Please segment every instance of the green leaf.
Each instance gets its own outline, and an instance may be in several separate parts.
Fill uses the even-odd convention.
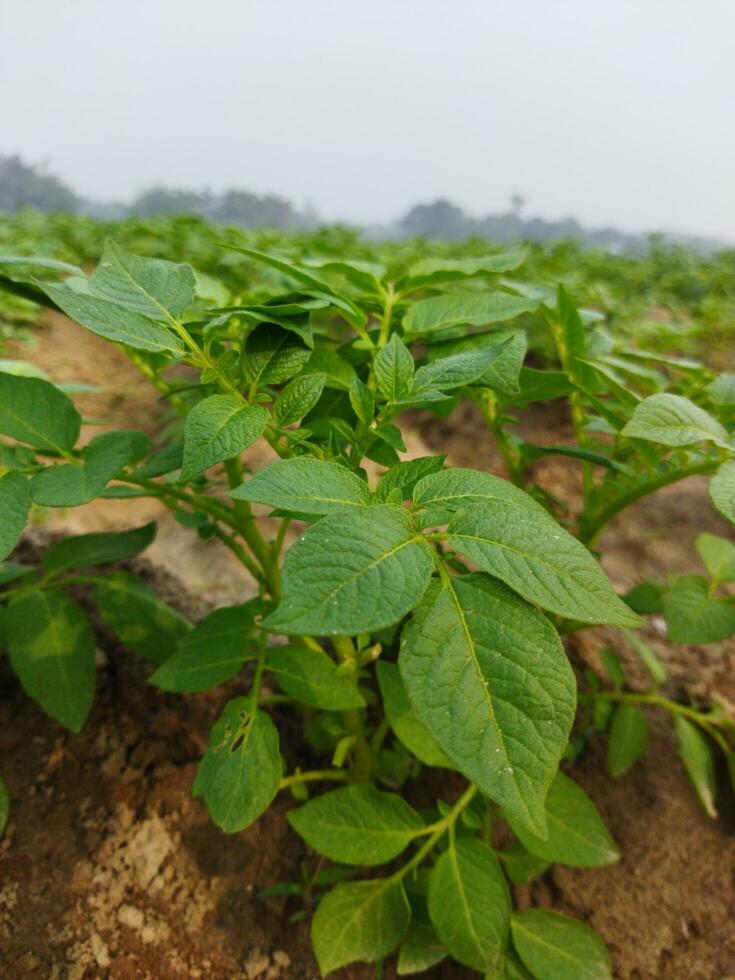
[[[378,353],[373,363],[379,391],[390,404],[396,402],[409,391],[414,372],[414,363],[413,358],[409,350],[396,333],[392,334],[387,343]]]
[[[197,770],[192,795],[203,798],[215,823],[227,833],[239,832],[255,821],[268,807],[277,793],[282,775],[278,733],[269,716],[260,710],[252,712],[249,698],[242,697],[229,701],[212,729],[209,747]]]
[[[350,403],[355,414],[359,420],[365,427],[369,426],[373,419],[375,408],[375,396],[373,391],[356,376],[352,382],[349,392]]]
[[[575,384],[588,389],[594,390],[596,386],[595,372],[584,362],[587,355],[587,342],[584,324],[576,307],[562,285],[558,285],[557,292],[556,317],[560,326],[561,345],[560,356],[565,370],[569,377]]]
[[[4,781],[0,777],[0,837],[1,837],[7,824],[10,810],[10,801]]]
[[[433,582],[403,633],[399,659],[400,674],[418,714],[444,752],[455,762],[459,769],[492,799],[504,805],[523,824],[540,834],[545,834],[544,800],[571,730],[575,707],[575,681],[557,634],[547,619],[501,584],[480,573]]]
[[[216,609],[183,635],[175,652],[161,664],[151,677],[149,682],[164,690],[182,693],[192,693],[207,690],[227,681],[238,672],[246,660],[254,656],[252,645],[255,613],[260,609],[260,600],[252,600],[244,604]]]
[[[193,408],[186,419],[184,440],[183,463],[180,480],[187,481],[215,464],[237,456],[261,436],[268,422],[268,413],[262,406],[248,405],[233,394],[215,394],[204,399]]]
[[[712,579],[719,583],[735,581],[735,545],[726,539],[709,533],[702,533],[696,538],[695,545],[700,556]]]
[[[0,372],[0,433],[41,450],[49,450],[61,454],[72,449],[79,437],[81,418],[70,398],[49,382],[37,378],[25,377]]]
[[[312,410],[319,400],[325,387],[326,377],[324,373],[300,375],[289,383],[278,395],[274,404],[274,413],[277,424],[283,427],[291,424],[306,416]]]
[[[702,576],[688,575],[677,579],[665,594],[663,601],[667,627],[667,638],[673,643],[710,643],[726,639],[735,633],[735,603],[730,599],[717,598],[710,595],[708,583]]]
[[[519,247],[484,256],[455,260],[447,258],[427,258],[419,261],[409,268],[407,277],[397,283],[398,290],[404,294],[412,290],[475,277],[481,275],[496,275],[516,269],[525,261],[529,251],[524,247]]]
[[[495,506],[496,502],[507,502],[515,507],[530,508],[542,514],[546,518],[550,517],[544,507],[524,491],[516,487],[509,481],[478,470],[456,467],[452,467],[427,476],[416,484],[413,493],[414,504],[418,507],[431,507],[453,512],[462,510],[475,505],[490,505]]]
[[[312,352],[294,333],[274,324],[264,323],[256,327],[248,336],[241,357],[241,368],[244,379],[252,386],[281,384],[298,374],[305,366],[312,356]]]
[[[82,460],[78,462],[47,467],[34,476],[31,483],[31,493],[35,504],[51,507],[72,507],[88,503],[100,494],[110,480],[117,476],[124,467],[140,459],[148,450],[150,444],[148,439],[143,433],[131,430],[122,430],[103,434],[94,437],[82,452]]]
[[[90,280],[90,288],[94,293],[151,319],[165,321],[168,315],[179,317],[193,304],[196,288],[195,274],[191,266],[154,258],[144,258],[128,253],[109,238],[105,243],[102,257]]]
[[[410,393],[402,401],[420,401],[424,394],[439,391],[443,392],[478,382],[482,378],[489,368],[501,355],[508,341],[489,347],[477,347],[431,361],[416,371]]]
[[[67,538],[49,547],[42,556],[42,561],[47,570],[56,573],[75,568],[121,561],[138,555],[150,545],[155,537],[156,531],[156,522],[151,522],[141,527],[123,532],[99,532]]]
[[[703,441],[712,442],[719,446],[730,448],[727,432],[719,422],[703,409],[684,397],[668,393],[661,393],[650,396],[639,403],[636,407],[631,418],[622,431],[624,435],[675,447],[692,445]]]
[[[86,292],[82,292],[65,285],[39,284],[44,292],[68,317],[100,336],[136,349],[157,353],[180,355],[185,352],[185,345],[177,335],[163,325],[117,303]]]
[[[431,546],[413,530],[408,512],[400,506],[383,504],[328,515],[307,530],[287,553],[283,569],[283,599],[277,610],[265,620],[264,626],[271,631],[313,635],[353,635],[383,628],[400,620],[420,599],[434,570]]]
[[[696,725],[680,715],[674,715],[675,730],[679,754],[699,800],[708,816],[714,819],[718,816],[715,802],[716,790],[713,755],[709,743]]]
[[[180,640],[191,628],[191,624],[187,618],[161,600],[142,580],[127,572],[121,571],[109,575],[97,582],[94,589],[94,598],[105,623],[127,648],[156,664],[162,663],[173,654]]]
[[[280,687],[293,698],[300,703],[330,711],[342,711],[365,706],[365,700],[350,677],[339,674],[337,666],[326,653],[309,649],[305,647],[284,646],[270,648],[268,654],[268,667],[275,675]]]
[[[492,507],[480,505],[464,509],[454,516],[448,527],[449,544],[495,577],[500,579],[526,599],[550,611],[575,621],[637,627],[641,620],[617,596],[603,571],[585,547],[568,533],[549,515],[528,507],[520,508],[509,502],[497,500]]]
[[[520,329],[510,331],[497,331],[464,337],[430,346],[427,356],[430,361],[458,353],[466,349],[497,350],[497,356],[480,377],[475,380],[474,384],[493,389],[508,397],[519,392],[519,377],[527,349],[527,340],[525,332]]]
[[[564,372],[558,371],[546,371],[522,367],[519,373],[519,394],[514,397],[514,405],[523,405],[552,400],[565,397],[575,391],[575,386]]]
[[[327,348],[319,346],[314,350],[309,359],[304,370],[310,372],[318,372],[326,375],[326,387],[345,391],[349,390],[353,379],[356,375],[353,366],[337,353]]]
[[[607,753],[608,772],[615,778],[625,774],[645,752],[648,739],[648,731],[645,717],[641,711],[632,704],[624,702],[615,710],[610,729]]]
[[[135,478],[153,478],[170,473],[181,468],[183,461],[183,442],[176,442],[163,448],[151,455],[146,462],[135,470]]]
[[[383,502],[395,491],[399,491],[401,500],[409,499],[412,494],[417,483],[426,476],[441,470],[446,459],[446,455],[421,457],[396,464],[381,477],[376,489],[376,499]]]
[[[526,884],[542,874],[549,868],[550,863],[530,853],[520,842],[516,841],[505,850],[498,854],[506,873],[514,885]]]
[[[440,940],[454,958],[464,965],[486,974],[492,974],[500,964],[509,933],[511,905],[508,888],[496,857],[487,844],[475,838],[456,838],[452,835],[447,849],[438,859],[431,873],[428,898],[429,912]]]
[[[410,924],[400,949],[397,964],[397,975],[402,976],[423,972],[437,964],[446,957],[447,952],[440,942],[426,912],[419,918],[412,906],[412,915]]]
[[[546,824],[548,829],[547,837],[543,839],[529,832],[526,826],[518,820],[517,815],[504,807],[503,817],[528,852],[546,861],[564,864],[575,867],[599,867],[615,863],[619,857],[619,852],[604,823],[598,809],[582,788],[561,772],[557,772],[548,792],[545,803]]]
[[[81,731],[93,702],[95,682],[95,645],[92,631],[84,614],[77,604],[64,595],[37,591],[17,597],[9,606],[6,619],[7,641],[11,664],[25,692],[39,704],[47,714],[72,731]]]
[[[712,402],[719,406],[727,407],[735,405],[735,373],[724,373],[719,375],[705,387]]]
[[[10,471],[0,478],[0,560],[5,559],[13,550],[27,522],[30,503],[30,492],[28,480],[18,472]]]
[[[341,882],[321,900],[312,921],[311,936],[316,957],[323,977],[347,964],[357,961],[375,962],[387,956],[397,947],[407,930],[410,919],[410,908],[401,881],[391,878],[366,881]]]
[[[371,493],[366,482],[344,467],[336,463],[305,457],[297,457],[272,463],[229,494],[231,497],[269,505],[279,510],[306,514],[319,515],[361,507],[370,503]]]
[[[612,980],[613,974],[609,952],[602,938],[592,929],[576,919],[545,909],[531,909],[525,912],[514,913],[511,920],[513,943],[523,962],[537,980]]]
[[[34,570],[32,566],[22,564],[8,561],[0,562],[0,586],[8,584],[18,579],[31,574]]]
[[[311,848],[332,860],[346,864],[372,866],[386,863],[401,853],[424,827],[422,819],[398,794],[381,792],[371,786],[353,785],[332,790],[317,797],[288,814],[289,823]]]
[[[376,670],[387,721],[400,742],[425,765],[447,768],[454,768],[454,764],[442,750],[421,720],[410,700],[400,675],[398,666],[380,659],[376,665]]]
[[[519,297],[503,291],[485,291],[481,292],[455,292],[419,300],[411,304],[403,318],[402,324],[406,333],[415,336],[423,336],[461,325],[479,326],[511,320],[521,314],[535,309],[540,305],[538,299]]]
[[[709,495],[714,506],[729,522],[735,525],[735,460],[723,463],[709,482]]]
[[[312,275],[304,269],[281,259],[252,249],[223,242],[224,246],[264,264],[268,265],[290,278],[295,280],[306,290],[319,297],[328,297],[331,303],[342,312],[346,319],[354,326],[363,326],[367,321],[366,315],[348,299],[342,296],[324,281]]]

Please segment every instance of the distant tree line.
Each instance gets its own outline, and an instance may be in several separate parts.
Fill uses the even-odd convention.
[[[191,214],[215,223],[238,225],[245,228],[270,228],[282,230],[317,229],[323,223],[312,209],[299,210],[287,199],[274,195],[260,196],[244,190],[230,189],[220,194],[159,186],[146,189],[130,203],[91,200],[80,197],[43,167],[26,163],[18,156],[0,156],[0,213],[13,213],[26,206],[46,211],[74,212],[105,220],[120,220],[130,217],[148,218],[160,215]],[[446,199],[415,205],[402,217],[391,224],[360,229],[372,239],[423,237],[430,240],[461,241],[476,237],[500,243],[523,240],[543,243],[573,238],[588,246],[616,252],[639,253],[648,249],[648,236],[628,234],[611,227],[586,229],[571,217],[556,221],[524,216],[525,199],[518,193],[511,195],[508,211],[476,219]],[[666,241],[709,252],[725,246],[722,242],[690,236],[665,235]]]

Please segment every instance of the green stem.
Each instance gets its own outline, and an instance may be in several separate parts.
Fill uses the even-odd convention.
[[[665,710],[672,714],[682,716],[693,722],[706,731],[718,744],[723,751],[727,753],[730,749],[725,738],[708,715],[695,709],[658,695],[652,694],[617,691],[604,691],[590,694],[583,693],[579,695],[579,702],[588,703],[598,698],[603,697],[608,700],[623,703],[643,704]]]
[[[720,465],[722,460],[717,459],[691,465],[687,467],[669,472],[642,485],[635,487],[606,506],[596,516],[583,520],[580,530],[579,538],[588,548],[594,544],[608,523],[619,513],[643,497],[667,486],[693,475],[713,473]]]
[[[282,790],[293,784],[298,783],[317,781],[347,781],[349,777],[349,773],[345,770],[333,769],[325,769],[296,773],[283,778],[279,785],[279,790]]]
[[[391,876],[391,880],[400,880],[421,863],[447,830],[452,828],[463,810],[465,809],[477,792],[477,787],[472,783],[465,791],[445,817],[423,829],[416,836],[423,836],[428,833],[430,835],[425,843],[407,863]]]

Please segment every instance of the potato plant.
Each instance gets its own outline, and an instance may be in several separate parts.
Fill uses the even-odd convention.
[[[110,242],[93,274],[47,260],[7,262],[0,285],[18,296],[55,308],[123,349],[180,417],[180,426],[155,440],[136,430],[108,431],[79,446],[81,418],[68,392],[20,363],[0,373],[0,558],[10,557],[33,507],[77,507],[98,498],[156,497],[203,539],[217,539],[234,553],[256,582],[257,598],[215,610],[194,626],[132,573],[108,568],[145,550],[156,526],[66,538],[45,549],[39,570],[10,560],[0,565],[0,638],[23,689],[56,721],[78,732],[89,714],[95,687],[94,635],[77,597],[82,589],[123,645],[152,663],[151,684],[186,695],[240,678],[243,693],[224,705],[192,786],[222,830],[234,834],[252,824],[284,789],[297,799],[288,821],[310,848],[340,869],[314,882],[337,881],[321,898],[311,923],[315,953],[324,976],[354,961],[380,962],[397,951],[399,974],[419,973],[448,956],[485,977],[583,978],[612,976],[606,944],[586,924],[543,908],[513,913],[508,882],[528,882],[553,862],[592,868],[616,862],[619,852],[593,802],[559,766],[590,726],[570,742],[578,688],[560,636],[596,623],[619,627],[646,651],[634,631],[653,602],[664,604],[670,625],[682,595],[649,584],[623,602],[590,551],[611,519],[642,496],[693,473],[710,473],[713,504],[735,524],[735,453],[731,437],[733,385],[689,361],[655,366],[642,354],[621,354],[592,313],[578,311],[567,294],[513,278],[525,257],[521,249],[465,259],[424,259],[396,277],[376,263],[340,260],[289,261],[244,247],[229,248],[244,285],[235,296],[181,264],[137,257]],[[598,729],[611,720],[611,772],[627,770],[645,746],[638,701],[673,711],[690,775],[708,763],[708,738],[729,754],[732,733],[720,716],[667,701],[655,691],[636,697],[613,668],[613,690],[591,675],[581,699]],[[475,469],[447,467],[443,455],[402,460],[401,413],[413,407],[446,413],[463,396],[477,403],[503,455],[510,480]],[[513,433],[514,410],[558,398],[568,399],[577,435],[574,446],[531,446]],[[568,455],[581,465],[585,501],[576,522],[532,480],[533,462],[548,452]],[[698,581],[682,589],[703,621],[732,624],[733,599]],[[286,711],[301,719],[305,752],[318,767],[286,769],[277,722]],[[526,365],[526,328],[549,330],[559,361],[552,370]],[[705,563],[718,584],[733,577],[731,553],[707,541]],[[428,804],[415,780],[424,766],[444,770],[443,793]],[[276,460],[253,474],[247,449],[264,438]],[[265,507],[276,519],[271,537],[257,518]],[[286,548],[293,522],[301,535]],[[8,805],[0,791],[0,821]]]

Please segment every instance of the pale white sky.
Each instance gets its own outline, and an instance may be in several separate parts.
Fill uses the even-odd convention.
[[[301,205],[309,199],[323,216],[375,223],[394,218],[411,204],[445,196],[478,215],[504,208],[511,191],[526,195],[530,211],[550,218],[573,214],[587,224],[614,224],[626,230],[666,229],[735,238],[735,0],[461,0],[91,0],[0,0],[0,152],[19,152],[32,161],[49,160],[51,169],[86,196],[126,199],[153,182],[220,190],[229,185],[283,194]]]

